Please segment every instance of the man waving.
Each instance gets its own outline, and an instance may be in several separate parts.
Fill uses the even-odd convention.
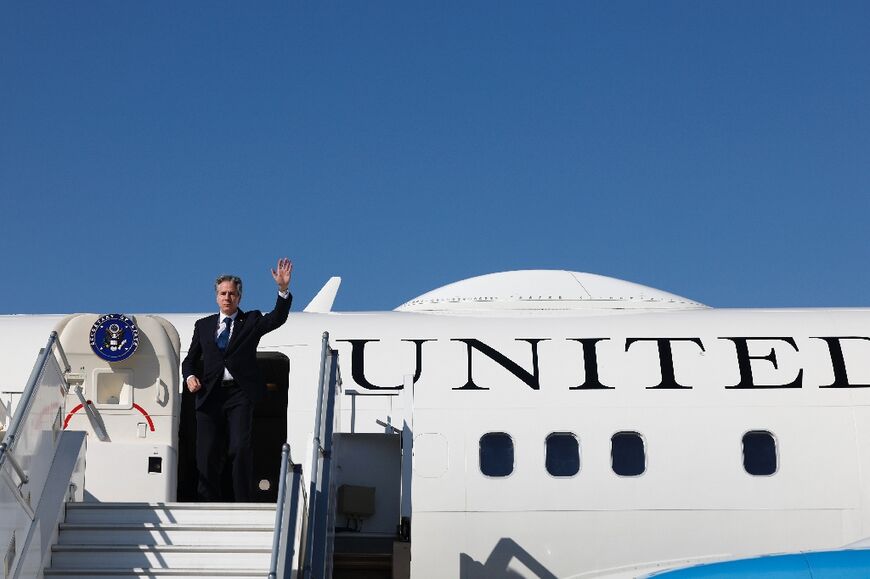
[[[289,289],[293,262],[283,257],[270,272],[278,287],[278,296],[274,309],[264,315],[258,310],[246,312],[239,309],[242,292],[242,279],[231,275],[222,275],[215,280],[216,301],[221,312],[198,320],[195,324],[191,345],[182,365],[182,374],[189,391],[196,394],[196,460],[198,472],[198,494],[201,501],[219,501],[223,449],[222,440],[226,438],[228,459],[232,462],[232,477],[234,494],[236,502],[250,502],[252,493],[253,469],[251,442],[253,405],[265,395],[266,387],[257,365],[256,352],[261,337],[282,325],[287,319],[292,299]]]

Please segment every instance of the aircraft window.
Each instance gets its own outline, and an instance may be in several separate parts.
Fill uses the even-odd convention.
[[[580,467],[579,444],[574,434],[570,433],[551,433],[546,440],[546,468],[549,474],[558,477],[569,477],[578,474]]]
[[[774,474],[777,470],[777,461],[776,442],[772,434],[767,431],[750,431],[743,435],[743,465],[747,473],[757,476],[765,476]]]
[[[514,449],[511,437],[505,433],[498,432],[484,434],[480,440],[480,468],[482,473],[487,476],[496,477],[503,477],[511,474],[514,467]]]
[[[641,474],[645,471],[645,451],[643,438],[636,432],[618,432],[612,436],[612,444],[611,455],[613,472],[620,476],[637,476]]]

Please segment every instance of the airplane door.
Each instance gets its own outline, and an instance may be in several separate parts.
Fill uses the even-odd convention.
[[[57,327],[58,336],[71,367],[63,428],[88,432],[84,497],[86,501],[174,501],[176,497],[179,366],[180,346],[178,333],[167,320],[155,315],[79,314],[64,319]]]

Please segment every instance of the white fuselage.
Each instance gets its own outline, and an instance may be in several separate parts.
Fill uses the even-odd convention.
[[[413,424],[414,447],[412,493],[412,577],[502,576],[509,568],[523,575],[564,577],[663,562],[837,547],[870,535],[870,386],[870,310],[730,310],[690,308],[656,312],[642,309],[529,312],[291,314],[286,325],[262,338],[260,351],[282,353],[290,359],[288,435],[294,459],[308,465],[322,331],[338,351],[342,378],[341,433],[384,433],[382,423]],[[0,391],[23,385],[40,344],[60,318],[49,316],[0,317]],[[571,433],[579,443],[580,470],[571,476],[552,476],[546,469],[546,440],[552,433]],[[507,476],[486,476],[480,469],[480,440],[486,433],[505,433],[513,443],[513,468]],[[743,436],[754,431],[769,433],[775,441],[776,473],[753,476],[744,469]],[[621,432],[636,433],[643,440],[644,470],[639,476],[619,476],[612,469],[612,436]],[[180,331],[183,357],[197,315],[163,314]],[[405,391],[413,383],[410,407]]]

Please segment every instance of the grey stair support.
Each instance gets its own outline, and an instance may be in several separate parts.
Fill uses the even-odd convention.
[[[89,577],[110,578],[136,578],[157,577],[170,579],[183,577],[262,578],[268,575],[274,529],[275,504],[159,503],[68,503],[65,522],[60,525],[57,543],[53,546],[50,566],[44,570],[44,577],[63,577],[70,579]]]

